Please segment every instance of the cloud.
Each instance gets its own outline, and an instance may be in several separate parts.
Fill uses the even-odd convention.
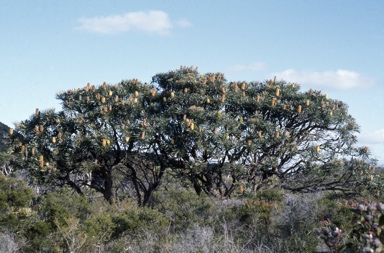
[[[247,64],[242,64],[231,66],[227,68],[227,71],[233,73],[240,73],[251,72],[255,72],[259,71],[264,70],[266,66],[264,63],[256,62],[255,63]]]
[[[192,22],[191,24],[188,20],[184,19],[180,19],[182,20],[178,20],[174,23],[178,26],[181,27],[190,27],[192,26]]]
[[[280,73],[275,73],[273,75],[288,82],[294,82],[305,85],[310,85],[314,87],[323,87],[343,90],[356,88],[361,87],[368,87],[373,85],[374,81],[368,78],[361,76],[359,73],[352,71],[340,69],[335,71],[326,71],[322,72],[310,71],[303,71],[292,69],[288,69]]]
[[[80,24],[76,29],[101,34],[115,34],[132,31],[141,31],[149,33],[164,34],[168,34],[175,25],[183,27],[191,26],[190,22],[186,20],[181,20],[174,23],[170,20],[168,14],[162,11],[140,11],[138,12],[129,12],[122,15],[105,16],[101,17],[85,18],[81,18],[78,20]]]
[[[384,129],[378,129],[380,130],[370,131],[372,132],[363,133],[359,134],[358,137],[359,142],[368,145],[373,145],[380,144],[384,145]]]

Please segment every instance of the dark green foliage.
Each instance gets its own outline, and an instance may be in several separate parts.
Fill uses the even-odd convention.
[[[4,137],[9,136],[9,130],[10,128],[4,124],[0,122],[0,153],[3,152],[5,152],[7,149],[6,143],[8,142],[8,139]],[[0,164],[1,166],[1,162]]]
[[[22,181],[6,176],[0,175],[0,225],[8,230],[12,231],[16,231],[21,225],[22,221],[32,213],[31,207],[32,199],[34,195],[32,190]]]

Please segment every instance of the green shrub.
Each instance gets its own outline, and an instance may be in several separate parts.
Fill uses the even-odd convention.
[[[31,203],[34,196],[32,189],[27,186],[23,181],[12,178],[4,175],[0,175],[0,230],[15,231],[21,229],[23,222],[28,216],[32,214],[32,210],[30,208]]]

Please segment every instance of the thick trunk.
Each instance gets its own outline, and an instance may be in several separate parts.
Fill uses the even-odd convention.
[[[108,172],[104,180],[104,190],[103,194],[105,199],[111,204],[115,203],[114,202],[113,184],[113,181],[111,172]]]

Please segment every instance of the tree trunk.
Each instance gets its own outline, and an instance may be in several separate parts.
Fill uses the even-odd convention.
[[[104,190],[103,194],[105,199],[111,204],[115,203],[114,202],[114,196],[115,198],[112,188],[113,190],[113,181],[112,174],[110,171],[106,173],[106,176],[104,180]]]

